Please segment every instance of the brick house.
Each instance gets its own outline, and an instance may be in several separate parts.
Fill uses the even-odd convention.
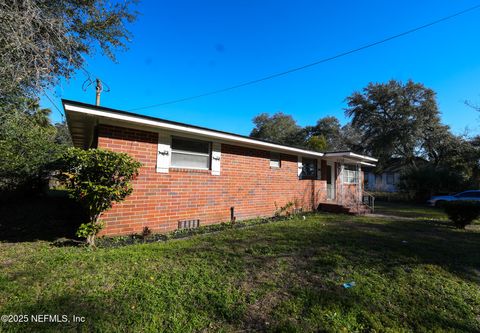
[[[116,204],[101,216],[106,225],[101,235],[116,235],[138,233],[146,227],[156,232],[167,232],[192,223],[203,225],[229,221],[234,217],[239,220],[258,217],[273,216],[278,209],[288,203],[292,203],[291,209],[310,211],[320,208],[340,208],[358,212],[363,206],[362,166],[373,166],[377,159],[347,151],[322,153],[268,142],[239,135],[92,105],[63,99],[63,104],[69,129],[75,146],[81,148],[98,148],[127,153],[143,164],[133,184],[134,192],[123,202]]]

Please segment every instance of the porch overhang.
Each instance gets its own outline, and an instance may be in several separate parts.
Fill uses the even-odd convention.
[[[357,164],[368,166],[375,167],[378,160],[372,157],[355,153],[350,151],[342,151],[338,152],[326,152],[323,158],[329,160],[337,162]]]

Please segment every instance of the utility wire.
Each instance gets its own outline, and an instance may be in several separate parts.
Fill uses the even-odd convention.
[[[55,108],[60,113],[62,117],[62,120],[66,119],[65,118],[64,114],[60,109],[54,102],[50,96],[45,92],[45,94],[44,94],[51,103]]]
[[[131,109],[128,111],[135,111],[173,104],[218,94],[246,86],[251,85],[282,76],[284,76],[299,71],[336,59],[367,49],[392,40],[405,36],[440,23],[480,8],[480,4],[477,5],[444,17],[431,22],[403,32],[366,45],[349,50],[308,64],[297,67],[281,72],[273,74],[257,79],[248,81],[224,88],[200,94],[168,101],[156,104]]]

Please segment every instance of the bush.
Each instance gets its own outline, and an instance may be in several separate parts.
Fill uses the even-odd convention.
[[[468,225],[480,216],[480,202],[474,201],[451,201],[449,202],[445,202],[444,209],[449,218],[455,225],[458,228],[464,229]]]
[[[101,213],[110,208],[114,202],[119,202],[124,200],[133,190],[130,182],[137,174],[141,164],[126,154],[97,149],[84,150],[75,148],[70,148],[62,156],[57,166],[59,180],[65,185],[70,196],[82,204],[85,208],[89,217],[89,222],[81,225],[77,232],[77,236],[86,238],[88,243],[93,246],[95,242],[95,237],[102,228],[102,224],[98,219]]]
[[[467,187],[466,181],[460,172],[454,169],[450,168],[436,167],[432,165],[426,165],[416,168],[407,168],[401,176],[400,182],[398,185],[399,189],[409,194],[415,201],[423,203],[434,194],[443,193],[450,193],[459,191]]]
[[[66,147],[55,143],[56,130],[55,127],[50,125],[40,126],[34,118],[22,112],[14,110],[7,112],[0,108],[0,190],[9,193],[13,191],[34,192],[38,192],[46,182],[46,178],[45,169],[47,165],[59,157]]]

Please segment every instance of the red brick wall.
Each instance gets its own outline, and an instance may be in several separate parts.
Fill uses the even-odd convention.
[[[176,229],[180,220],[200,219],[201,225],[230,221],[230,207],[235,207],[235,214],[238,220],[266,216],[273,216],[277,207],[281,207],[290,201],[294,201],[305,210],[310,210],[320,202],[325,200],[326,192],[326,182],[322,180],[298,180],[297,156],[281,154],[281,169],[270,168],[269,163],[270,152],[266,151],[230,145],[222,144],[221,176],[214,176],[208,171],[199,171],[179,169],[170,169],[170,173],[156,173],[156,162],[158,138],[156,133],[102,125],[98,129],[98,147],[120,152],[126,152],[143,164],[137,178],[133,181],[134,192],[123,202],[116,204],[100,218],[107,223],[102,235],[113,235],[139,233],[146,226],[157,232],[166,232]]]

